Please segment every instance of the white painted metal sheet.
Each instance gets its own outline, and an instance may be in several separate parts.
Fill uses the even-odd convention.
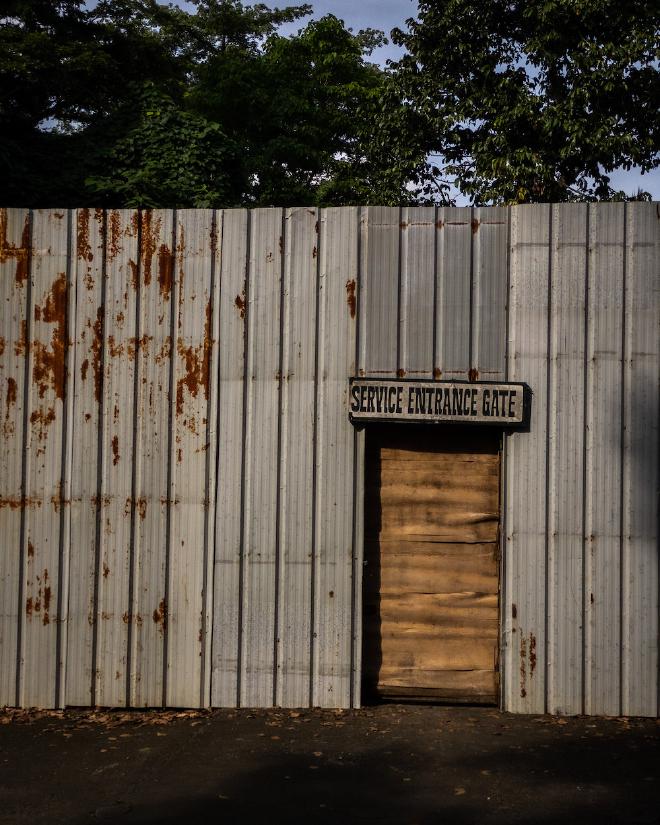
[[[401,210],[393,207],[368,207],[362,210],[360,253],[360,303],[365,310],[361,316],[362,330],[361,341],[363,369],[368,376],[396,375],[398,361],[400,250],[400,234]]]
[[[436,320],[434,370],[434,377],[449,379],[453,378],[466,379],[470,368],[472,248],[472,208],[459,208],[443,208],[438,210],[438,220],[436,278]]]
[[[175,317],[173,326],[175,342],[171,401],[170,484],[170,514],[168,580],[166,705],[176,707],[204,706],[209,704],[208,669],[208,615],[210,608],[209,563],[213,547],[209,546],[208,523],[214,519],[215,486],[209,474],[212,466],[215,475],[215,422],[217,408],[211,395],[211,385],[218,383],[213,371],[217,354],[217,330],[214,335],[219,291],[216,287],[216,247],[219,227],[213,210],[177,211],[177,239],[172,298]]]
[[[560,714],[580,714],[583,706],[583,542],[584,425],[585,405],[584,391],[586,287],[588,227],[586,203],[552,207],[552,239],[549,359],[550,378],[548,401],[548,656],[548,711]]]
[[[104,212],[81,209],[75,213],[76,233],[74,279],[76,287],[75,327],[71,335],[75,348],[75,357],[72,361],[73,384],[72,435],[72,466],[70,576],[68,623],[66,704],[84,706],[93,703],[94,637],[94,624],[98,563],[97,555],[100,477],[99,450],[99,431],[101,420],[102,359],[105,222]]]
[[[550,209],[546,206],[519,206],[511,209],[511,261],[509,307],[508,380],[525,380],[533,392],[529,433],[516,433],[506,438],[505,543],[505,581],[506,595],[503,612],[503,637],[505,680],[504,707],[515,712],[543,712],[545,705],[546,529],[548,331],[550,244]]]
[[[401,279],[399,325],[399,374],[413,378],[433,377],[435,302],[436,226],[436,211],[434,207],[407,208],[402,210],[401,233]]]
[[[102,398],[100,523],[99,534],[99,567],[95,623],[95,676],[94,703],[101,706],[123,706],[129,703],[129,627],[132,634],[142,618],[135,613],[131,598],[133,550],[133,518],[136,514],[131,506],[134,497],[133,458],[135,450],[136,402],[135,365],[138,336],[137,314],[140,276],[138,238],[139,216],[135,210],[110,210],[107,215],[105,302],[103,321],[103,375]]]
[[[0,555],[0,705],[17,705],[17,659],[19,638],[25,617],[21,589],[23,560],[21,552],[21,535],[23,491],[22,478],[25,399],[25,364],[27,340],[29,278],[30,215],[27,209],[0,209],[0,428],[2,435],[2,448],[0,452],[0,529],[3,551]]]
[[[250,265],[247,318],[248,328],[247,353],[247,393],[245,439],[244,547],[240,705],[267,707],[274,703],[274,664],[278,501],[279,420],[281,370],[281,294],[283,243],[282,209],[259,209],[252,213],[250,245]]]
[[[622,497],[622,712],[627,715],[651,716],[660,714],[660,691],[658,665],[658,588],[659,576],[657,492],[660,485],[658,456],[659,446],[658,427],[660,356],[659,318],[660,314],[660,222],[658,218],[659,204],[631,203],[626,205],[625,260],[623,396],[624,406]]]
[[[584,493],[585,521],[585,713],[592,715],[618,715],[620,711],[620,685],[621,507],[622,394],[621,389],[623,345],[622,326],[623,317],[624,203],[612,203],[589,209],[589,243],[586,344],[585,488]]]
[[[69,224],[67,212],[54,210],[38,210],[33,213],[31,266],[30,271],[31,289],[28,310],[28,376],[25,399],[25,411],[28,422],[25,441],[25,488],[23,546],[24,573],[21,609],[25,615],[21,639],[20,704],[26,706],[57,707],[61,700],[59,630],[66,617],[64,613],[62,569],[64,553],[68,551],[63,542],[64,522],[68,509],[65,505],[66,401],[70,388],[68,325],[71,319],[70,303],[72,296],[69,267]]]
[[[238,705],[240,625],[242,596],[243,498],[244,435],[245,351],[248,275],[247,271],[250,213],[245,210],[224,210],[222,222],[219,291],[219,333],[221,340],[218,357],[219,370],[217,477],[217,515],[215,523],[215,547],[211,702],[213,706],[232,707]]]
[[[322,210],[320,224],[320,259],[319,280],[316,484],[315,519],[313,687],[312,705],[324,707],[349,707],[353,691],[351,667],[359,644],[360,600],[356,603],[356,577],[360,582],[361,546],[355,544],[354,506],[355,436],[348,419],[348,375],[355,375],[358,314],[360,295],[358,264],[359,212],[356,208]]]
[[[471,225],[473,244],[473,267],[471,311],[471,366],[473,379],[500,381],[505,378],[507,281],[508,261],[508,233],[509,209],[504,207],[475,208]]]
[[[285,214],[282,335],[281,438],[279,473],[279,510],[276,654],[276,704],[287,707],[302,707],[310,704],[311,673],[314,483],[317,278],[319,243],[319,213],[314,208],[288,209]]]
[[[126,512],[130,514],[133,525],[133,547],[131,577],[131,612],[135,617],[131,638],[130,704],[134,706],[156,706],[165,704],[164,663],[165,641],[168,624],[168,598],[167,585],[169,496],[168,492],[169,446],[172,430],[170,403],[172,396],[170,369],[172,342],[172,285],[174,273],[173,220],[172,210],[145,210],[140,213],[139,310],[135,349],[136,411],[135,447],[131,453],[126,452],[123,458],[133,461],[134,493],[126,500]]]

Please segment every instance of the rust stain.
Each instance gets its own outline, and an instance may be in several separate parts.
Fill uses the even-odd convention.
[[[142,626],[143,620],[141,614],[133,614],[129,612],[125,612],[122,616],[122,620],[124,624],[128,624],[134,621],[137,626]]]
[[[102,567],[102,574],[104,579],[108,579],[107,578],[110,572],[110,568],[104,560]]]
[[[245,287],[241,294],[237,294],[234,303],[239,312],[241,318],[244,319],[245,317],[246,304],[245,297]]]
[[[6,409],[5,420],[3,427],[3,430],[5,437],[9,437],[14,431],[14,422],[10,418],[11,407],[17,403],[17,381],[12,377],[7,377]]]
[[[400,229],[404,229],[404,230],[408,228],[408,222],[404,221],[400,222]]]
[[[526,665],[527,645],[525,637],[521,637],[520,642],[520,694],[521,698],[526,698]]]
[[[14,352],[17,357],[26,353],[28,348],[27,327],[27,321],[24,319],[20,321],[20,333],[18,338],[14,344]]]
[[[480,225],[480,221],[477,219],[472,219],[471,223],[471,227],[472,233],[473,235],[477,233],[478,230]]]
[[[119,450],[119,444],[117,435],[115,435],[112,440],[113,466],[117,465],[120,459]]]
[[[169,300],[172,288],[174,267],[174,256],[167,245],[161,243],[158,253],[158,277],[161,296],[165,300]]]
[[[470,382],[475,382],[479,380],[479,373],[477,369],[475,368],[471,368],[468,372],[468,377]]]
[[[151,283],[153,259],[157,248],[157,241],[161,224],[161,219],[157,218],[154,222],[152,210],[145,210],[141,215],[141,220],[140,253],[143,271],[143,281],[146,287]]]
[[[117,326],[122,327],[125,319],[125,317],[123,312],[119,312],[116,317]]]
[[[0,336],[0,355],[1,357],[4,353],[6,344],[4,337]]]
[[[318,252],[317,254],[317,249],[316,244],[313,248],[312,253],[312,258],[315,259],[316,259]]]
[[[433,377],[435,380],[439,380],[442,376],[442,372],[438,367],[434,367],[433,372]]]
[[[22,497],[12,496],[5,497],[0,495],[0,509],[6,507],[13,510],[20,509],[26,509],[40,508],[42,505],[42,499],[20,496]]]
[[[182,463],[182,450],[183,449],[179,448],[177,450],[177,463],[180,464]]]
[[[218,234],[217,221],[214,215],[210,232],[210,242],[211,250],[214,255],[217,250],[218,240]],[[180,230],[181,240],[183,237],[183,227],[184,226],[180,225]],[[183,240],[182,239],[181,245],[183,248]]]
[[[346,281],[347,304],[349,308],[350,316],[353,320],[356,315],[356,281],[353,279]]]
[[[53,331],[50,349],[40,341],[33,342],[34,363],[33,374],[33,379],[38,388],[39,397],[43,398],[48,388],[52,388],[59,399],[64,400],[66,377],[66,368],[65,359],[66,351],[67,301],[68,287],[66,279],[66,273],[62,272],[53,284],[46,298],[45,304],[41,310],[41,316],[44,322],[57,325]]]
[[[530,632],[529,643],[529,650],[530,672],[530,679],[533,675],[536,667],[537,660],[536,649],[536,639],[534,635]]]
[[[27,551],[28,558],[33,558],[35,553],[35,551],[34,546],[30,540],[28,540]]]
[[[84,382],[86,379],[89,366],[89,361],[87,358],[82,362],[81,367],[81,378]]]
[[[103,379],[101,365],[103,342],[103,327],[104,319],[103,306],[97,307],[97,316],[93,326],[93,331],[94,335],[91,346],[92,356],[92,367],[94,375],[94,389],[96,402],[100,403],[102,395],[102,383]]]
[[[167,625],[167,605],[164,597],[160,602],[157,609],[154,610],[153,615],[153,620],[159,627],[160,632],[163,633]]]
[[[517,607],[515,603],[513,603],[512,606],[512,618],[515,619],[517,618]]]
[[[34,429],[34,432],[39,442],[42,442],[46,439],[48,427],[55,421],[56,417],[54,408],[42,409],[44,408],[37,408],[30,414],[30,422]]]
[[[77,211],[77,255],[79,259],[89,262],[93,261],[93,256],[91,246],[89,242],[89,228],[90,212],[88,208],[84,208]]]
[[[204,337],[202,343],[196,346],[184,346],[183,340],[179,338],[177,342],[177,350],[180,357],[185,361],[185,375],[177,380],[176,403],[176,416],[182,415],[184,400],[184,386],[192,396],[197,397],[200,387],[203,389],[205,399],[208,399],[210,378],[210,360],[212,344],[211,331],[211,302],[209,301],[206,307],[206,318],[204,332]],[[194,432],[194,421],[192,427]]]
[[[8,242],[7,235],[7,228],[8,218],[6,208],[0,209],[0,264],[12,259],[16,260],[15,281],[20,287],[24,284],[28,276],[28,264],[30,241],[30,232],[29,217],[26,216],[23,228],[20,247]]]
[[[283,242],[283,238],[280,234],[278,242],[279,250],[280,254],[283,254],[284,248]]]
[[[440,229],[444,228],[445,223],[444,219],[438,219],[436,223],[436,228]]]
[[[141,520],[144,520],[146,516],[147,504],[147,500],[143,497],[139,497],[136,501],[136,508],[138,513]]]
[[[131,272],[131,282],[134,289],[137,290],[139,283],[139,267],[137,263],[131,259],[129,259],[129,265]],[[126,301],[126,295],[125,298]]]
[[[400,378],[404,378],[406,374],[406,372],[404,369],[400,368],[398,369],[397,370],[397,377]]]
[[[111,210],[109,217],[109,241],[108,256],[111,261],[114,258],[118,255],[122,248],[120,243],[122,231],[121,226],[121,218],[120,213],[116,210]]]
[[[33,599],[32,597],[28,597],[26,603],[26,615],[31,618],[33,611],[34,608],[33,603]]]

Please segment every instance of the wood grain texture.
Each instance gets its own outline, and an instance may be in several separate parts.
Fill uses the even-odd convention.
[[[499,461],[497,436],[453,429],[385,428],[374,429],[367,442],[365,501],[365,546],[363,655],[365,688],[381,695],[424,696],[456,701],[496,702],[497,698]]]

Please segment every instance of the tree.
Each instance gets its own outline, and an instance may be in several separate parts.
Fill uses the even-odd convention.
[[[611,198],[617,195],[610,186],[609,172],[638,165],[645,172],[660,165],[660,71],[660,7],[657,0],[506,0],[420,0],[418,20],[407,20],[408,32],[395,31],[392,38],[408,51],[395,68],[399,94],[408,113],[403,120],[415,127],[399,131],[399,141],[443,157],[443,173],[476,203],[552,201]]]

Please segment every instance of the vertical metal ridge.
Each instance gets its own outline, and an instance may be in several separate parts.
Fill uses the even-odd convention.
[[[245,582],[246,567],[245,560],[245,515],[246,493],[246,452],[244,448],[242,452],[241,469],[240,532],[238,615],[237,679],[236,684],[236,706],[241,708],[241,698],[244,630],[243,626],[244,612]],[[250,263],[252,236],[252,210],[247,210],[245,278],[244,339],[243,356],[244,360],[243,381],[242,436],[243,447],[245,447],[247,428],[247,410],[248,390],[251,380],[248,373],[249,359],[249,333],[251,270]]]
[[[553,380],[555,373],[552,366],[552,315],[553,263],[554,242],[553,207],[548,208],[548,234],[549,244],[548,267],[547,302],[546,375],[546,421],[545,444],[545,499],[544,503],[545,541],[545,573],[544,596],[545,601],[544,622],[544,713],[548,713],[548,684],[549,669],[548,665],[549,643],[548,633],[549,629],[549,616],[551,605],[549,601],[549,530],[550,462],[551,454],[550,447],[551,415]]]
[[[432,316],[432,337],[431,362],[429,366],[430,373],[435,379],[435,371],[437,356],[437,343],[438,339],[437,320],[438,298],[438,230],[437,226],[438,222],[438,209],[437,205],[433,207],[434,211],[434,217],[433,221],[434,225],[433,236],[433,280],[432,301],[433,305]]]
[[[137,355],[137,344],[136,347],[136,361],[133,376],[133,408],[136,412],[132,421],[131,481],[130,536],[129,588],[128,600],[129,608],[128,612],[129,618],[127,636],[126,669],[125,680],[125,705],[130,708],[132,700],[132,693],[131,686],[135,664],[133,652],[133,646],[135,633],[136,601],[137,554],[136,549],[136,515],[137,477],[138,463],[136,459],[136,450],[138,442],[138,434],[139,422],[137,412],[139,408],[140,365]],[[142,221],[143,209],[137,209],[137,263],[135,314],[135,333],[136,341],[140,340],[141,293],[142,279]]]
[[[70,542],[71,490],[71,470],[73,381],[76,355],[75,340],[70,333],[76,329],[76,280],[72,279],[73,242],[72,209],[67,209],[67,258],[65,274],[67,286],[67,304],[65,320],[65,360],[64,364],[65,378],[63,413],[63,432],[60,463],[60,489],[58,563],[57,628],[56,643],[55,704],[57,708],[64,708],[66,685],[66,631],[68,623],[69,559]]]
[[[215,450],[208,449],[206,453],[205,470],[205,484],[207,492],[207,505],[204,518],[204,563],[202,608],[204,612],[200,685],[200,707],[211,707],[211,679],[213,656],[213,622],[215,599],[214,579],[216,540],[215,524],[218,510],[218,495],[217,472],[220,440],[219,433],[219,401],[220,393],[219,358],[215,354],[215,364],[213,354],[218,352],[221,334],[220,304],[222,289],[222,267],[217,265],[217,258],[221,259],[224,237],[224,223],[222,210],[213,209],[212,224],[212,235],[217,239],[211,250],[210,292],[212,304],[212,335],[215,339],[213,346],[209,368],[209,380],[210,384],[207,406],[207,442],[211,442],[211,433],[215,427]],[[215,420],[212,419],[214,392],[216,409]],[[220,232],[217,231],[220,212]],[[215,382],[216,390],[212,390]],[[211,496],[213,507],[211,511]]]
[[[587,508],[587,425],[589,405],[588,355],[589,333],[589,286],[590,264],[590,230],[591,207],[587,203],[586,210],[586,235],[584,335],[583,384],[583,418],[582,423],[583,443],[582,514],[582,603],[581,607],[582,625],[582,651],[581,674],[582,700],[582,714],[586,713],[587,691],[587,637],[591,643],[590,633],[586,621],[587,555],[588,548],[586,530]]]
[[[620,380],[621,387],[620,396],[620,464],[621,470],[619,482],[619,639],[619,715],[624,716],[624,605],[625,579],[624,526],[625,522],[624,511],[624,495],[625,439],[626,419],[625,400],[627,388],[625,362],[626,348],[627,274],[627,245],[628,239],[627,222],[628,218],[627,201],[623,202],[622,274],[621,305],[621,347]]]
[[[471,232],[470,245],[470,255],[469,262],[470,276],[469,299],[469,324],[468,347],[468,370],[473,369],[474,353],[474,345],[475,323],[474,315],[475,299],[474,290],[475,292],[475,279],[474,266],[476,235]],[[472,228],[474,218],[474,207],[470,206],[470,224]]]
[[[275,513],[275,561],[274,582],[275,586],[274,601],[273,632],[273,668],[272,705],[277,706],[278,679],[277,674],[280,666],[279,655],[279,648],[280,644],[279,631],[281,590],[281,541],[280,536],[281,520],[282,448],[283,402],[284,330],[286,271],[285,265],[286,235],[285,219],[287,210],[281,207],[280,233],[280,272],[278,366],[279,377],[278,386],[277,409],[278,420],[277,429],[276,464],[276,490]],[[289,293],[286,300],[290,300]]]
[[[167,436],[167,462],[166,483],[167,497],[165,519],[165,548],[164,587],[165,617],[163,623],[162,652],[162,706],[167,707],[168,685],[168,666],[169,656],[171,589],[170,590],[172,512],[173,504],[171,492],[173,487],[173,457],[174,421],[173,409],[176,402],[175,366],[177,347],[177,320],[181,297],[180,273],[176,273],[177,267],[173,265],[173,288],[170,300],[170,338],[171,344],[169,354],[168,373],[169,393]],[[171,246],[173,262],[175,261],[178,249],[177,240],[177,208],[172,208]]]
[[[318,564],[317,513],[318,480],[317,475],[318,447],[318,419],[320,384],[319,377],[320,351],[320,290],[321,256],[324,252],[321,241],[322,209],[316,207],[316,236],[317,248],[315,282],[315,315],[314,390],[313,405],[312,472],[311,557],[310,604],[311,605],[309,651],[309,697],[308,701],[309,707],[313,707],[314,685],[314,676],[316,669],[317,657],[317,646],[315,636],[316,612],[316,580]]]
[[[94,617],[92,637],[92,652],[90,693],[92,707],[97,705],[97,680],[96,675],[98,664],[98,617],[101,553],[102,496],[103,492],[103,453],[104,413],[106,355],[106,349],[103,342],[100,348],[100,397],[98,402],[97,463],[95,549],[93,594],[93,603]],[[102,264],[101,305],[103,309],[100,320],[100,331],[101,341],[105,342],[106,324],[107,292],[107,210],[104,209],[102,227]]]
[[[33,261],[33,254],[34,210],[29,208],[29,243],[27,259],[26,320],[25,332],[26,342],[26,353],[24,369],[23,402],[21,476],[21,501],[25,503],[27,494],[27,477],[28,461],[27,446],[29,415],[28,417],[29,375],[31,356],[32,314],[30,310],[32,303]],[[25,601],[26,527],[26,508],[22,506],[20,523],[19,572],[18,626],[17,632],[16,669],[16,706],[20,708],[23,704],[23,667],[25,638],[24,637],[24,626],[25,622],[23,608]]]
[[[402,231],[403,209],[400,205],[398,209],[398,250],[397,273],[397,302],[396,325],[396,334],[397,338],[396,345],[396,368],[397,372],[403,368],[402,357],[402,337],[401,333],[402,313],[402,303],[404,297],[402,293],[402,250],[403,240]],[[409,281],[406,285],[407,292],[409,289]],[[406,301],[409,302],[409,296],[406,294]],[[407,347],[406,349],[406,359],[408,356]]]

